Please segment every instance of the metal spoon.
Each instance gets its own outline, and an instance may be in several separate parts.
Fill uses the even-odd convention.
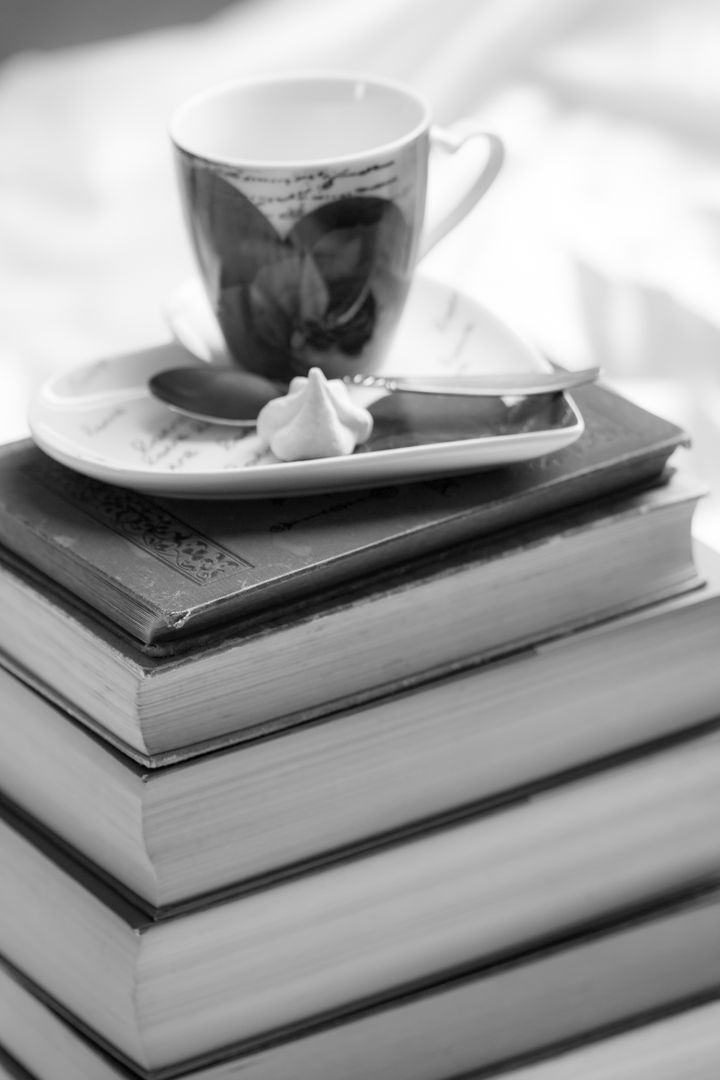
[[[175,411],[203,421],[253,427],[259,411],[268,401],[285,393],[287,388],[239,368],[204,365],[170,369],[154,375],[148,383],[151,393]],[[562,392],[596,380],[600,373],[597,367],[572,371],[564,369],[534,372],[509,372],[500,374],[404,376],[355,375],[342,379],[346,384],[380,389],[391,392],[490,397],[521,397]]]

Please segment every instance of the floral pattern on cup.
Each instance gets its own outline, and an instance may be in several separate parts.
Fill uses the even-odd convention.
[[[189,159],[184,162],[187,188],[192,191],[193,211],[188,220],[194,245],[223,335],[237,364],[284,382],[318,364],[328,374],[338,376],[373,366],[372,356],[381,355],[397,321],[410,281],[412,232],[397,204],[390,199],[367,195],[346,195],[323,203],[300,218],[284,236],[238,187],[212,170]]]

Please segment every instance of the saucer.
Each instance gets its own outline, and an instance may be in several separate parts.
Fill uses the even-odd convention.
[[[96,479],[159,496],[242,498],[298,495],[370,487],[505,466],[553,453],[574,442],[584,431],[583,419],[568,394],[532,399],[501,399],[373,393],[357,388],[358,398],[371,409],[375,422],[372,437],[352,455],[285,463],[277,460],[261,443],[254,431],[207,423],[175,414],[151,396],[146,383],[153,374],[172,367],[224,360],[224,347],[198,282],[191,282],[173,298],[167,312],[175,340],[124,355],[85,364],[45,382],[30,404],[29,421],[32,436],[41,449],[57,461]],[[548,370],[548,363],[503,321],[467,295],[430,278],[418,277],[413,287],[385,368],[389,374]]]

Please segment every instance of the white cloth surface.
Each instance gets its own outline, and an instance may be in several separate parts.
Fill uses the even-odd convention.
[[[507,318],[556,359],[573,367],[597,360],[641,398],[689,426],[696,443],[689,464],[715,488],[720,488],[720,126],[720,8],[714,0],[381,0],[243,0],[201,23],[56,52],[16,54],[0,67],[0,439],[26,433],[25,406],[35,387],[50,374],[95,356],[118,353],[167,336],[162,306],[194,269],[176,194],[166,122],[174,106],[205,85],[251,72],[316,67],[374,72],[403,79],[427,95],[440,122],[476,115],[507,143],[507,164],[489,195],[464,223],[425,258],[426,271],[458,284]],[[714,523],[716,496],[703,510],[706,527]]]

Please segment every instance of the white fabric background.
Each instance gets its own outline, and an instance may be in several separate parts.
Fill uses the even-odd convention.
[[[317,66],[374,72],[403,79],[427,94],[439,122],[473,114],[502,135],[509,151],[503,174],[478,210],[426,258],[426,271],[458,283],[511,320],[555,358],[573,367],[596,359],[632,393],[688,425],[696,443],[688,462],[707,482],[720,489],[720,62],[720,4],[713,0],[461,0],[245,0],[200,23],[56,52],[16,54],[0,67],[0,439],[25,434],[25,405],[34,387],[49,374],[97,355],[117,353],[166,336],[162,305],[193,269],[177,203],[166,127],[171,109],[197,88],[245,73]],[[716,495],[699,515],[699,533],[720,537]]]

